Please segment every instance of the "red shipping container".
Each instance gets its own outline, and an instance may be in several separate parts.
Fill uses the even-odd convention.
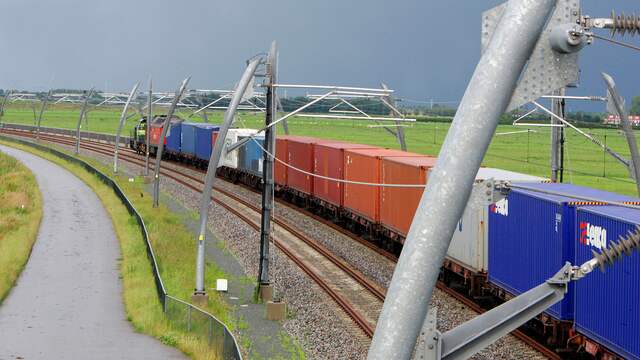
[[[388,149],[355,149],[353,150],[345,150],[344,161],[344,180],[381,184],[381,159],[384,157],[394,157],[425,156],[396,150]],[[345,208],[373,223],[379,223],[380,219],[380,186],[361,185],[345,183],[344,189],[343,202]]]
[[[313,173],[313,159],[314,153],[313,149],[315,143],[323,140],[309,137],[287,136],[287,163],[296,169],[290,167],[287,170],[287,176],[286,183],[288,187],[308,195],[313,194],[313,177],[307,173]],[[305,170],[305,173],[295,169]]]
[[[425,188],[406,187],[408,188],[392,187],[382,187],[381,191],[380,206],[380,222],[386,227],[406,237],[406,236]],[[391,157],[382,159],[381,175],[382,183],[395,184],[426,184],[429,170],[435,166],[437,158],[426,156],[420,157]]]
[[[276,144],[275,155],[278,160],[274,160],[274,181],[276,185],[285,186],[287,183],[287,176],[288,168],[283,164],[279,161],[287,162],[288,158],[287,146],[287,142],[288,136],[277,136],[276,140]]]
[[[314,173],[323,176],[331,178],[344,180],[344,152],[348,149],[381,149],[371,145],[354,144],[341,142],[334,142],[328,141],[326,142],[319,142],[314,145]],[[317,198],[339,207],[343,206],[343,196],[344,184],[340,182],[332,181],[324,179],[318,177],[314,177],[313,184],[313,195]]]

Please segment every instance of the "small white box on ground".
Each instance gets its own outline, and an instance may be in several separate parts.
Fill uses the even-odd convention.
[[[227,292],[228,288],[228,283],[227,279],[217,279],[216,286],[216,290],[222,292]]]

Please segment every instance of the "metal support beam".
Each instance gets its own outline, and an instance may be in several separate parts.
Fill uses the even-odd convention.
[[[265,130],[265,141],[264,145],[268,152],[264,152],[263,157],[263,179],[262,200],[259,265],[258,282],[260,286],[270,285],[269,268],[269,245],[271,230],[271,218],[273,207],[274,181],[274,160],[272,156],[275,152],[276,132],[276,127],[270,127],[270,125],[275,118],[277,106],[276,101],[275,88],[271,85],[277,83],[277,76],[276,72],[277,66],[277,46],[275,40],[272,44],[268,57],[265,82],[267,86],[266,99]]]
[[[139,83],[136,83],[130,93],[125,104],[120,118],[119,125],[117,129],[114,148],[114,163],[113,167],[114,173],[118,174],[118,157],[120,140],[121,132],[124,126],[124,124],[127,118],[127,112],[133,98],[137,96],[137,90],[139,86]]]
[[[603,76],[609,92],[614,106],[619,116],[626,139],[630,150],[631,158],[630,168],[632,177],[634,178],[639,196],[640,196],[640,157],[638,153],[638,148],[634,132],[631,123],[630,123],[624,107],[622,98],[618,92],[616,87],[615,82],[611,76],[603,72]]]
[[[153,197],[153,207],[158,207],[159,203],[159,179],[162,155],[163,153],[166,135],[170,126],[171,120],[175,111],[177,104],[184,93],[184,92],[191,77],[187,77],[182,83],[178,90],[177,90],[168,110],[160,137],[158,141],[158,147],[156,155],[154,178]]]
[[[535,46],[555,4],[556,0],[511,0],[507,4],[503,15],[473,75],[456,114],[439,156],[437,165],[431,175],[415,216],[396,267],[368,354],[368,359],[410,359],[431,299],[440,269],[457,223],[462,215],[470,195],[476,174],[497,127],[501,115],[507,108],[518,82],[519,77]]]
[[[48,101],[51,94],[51,90],[49,90],[45,98],[42,102],[41,108],[39,114],[37,123],[36,136],[36,140],[39,141],[40,137],[40,130],[42,118]]]
[[[205,295],[206,291],[204,283],[205,269],[205,252],[206,228],[210,201],[218,167],[222,156],[228,130],[231,128],[235,115],[237,109],[244,93],[255,73],[260,60],[259,58],[254,58],[247,66],[233,95],[222,124],[218,133],[217,139],[213,147],[204,183],[200,205],[200,217],[199,230],[197,240],[196,279],[196,285],[194,295]]]
[[[144,176],[149,176],[149,168],[150,146],[150,133],[151,125],[153,121],[153,107],[152,103],[153,99],[153,86],[152,79],[150,79],[149,82],[148,103],[147,106],[147,117],[145,133],[145,163]]]
[[[389,97],[382,98],[382,102],[388,107],[390,108],[390,116],[403,117],[405,116],[395,107],[395,101],[392,95],[387,96]],[[401,125],[400,122],[396,121],[396,130],[395,134],[396,136],[402,151],[407,151],[407,147],[405,139],[404,130]],[[384,89],[389,89],[385,84],[381,84]]]
[[[79,154],[80,146],[80,141],[81,133],[80,131],[82,120],[85,116],[88,104],[89,101],[93,94],[94,90],[93,86],[86,95],[82,105],[79,117],[76,128],[76,136],[75,155]]]
[[[572,280],[573,268],[569,262],[564,267],[550,279],[544,283],[493,309],[445,333],[440,336],[440,360],[460,360],[467,359],[525,323],[564,298],[568,288],[568,284]]]
[[[0,108],[0,119],[4,116],[7,102],[12,93],[12,90],[8,90],[10,91],[6,92],[1,105]]]

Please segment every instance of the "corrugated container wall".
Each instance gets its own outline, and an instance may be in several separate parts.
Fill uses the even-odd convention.
[[[286,186],[287,182],[288,168],[283,164],[280,161],[287,163],[288,157],[288,152],[287,148],[288,142],[288,136],[284,135],[285,136],[277,136],[276,143],[276,158],[281,161],[274,160],[274,182],[278,185],[282,186]]]
[[[212,133],[219,130],[219,126],[217,126],[206,124],[198,124],[195,129],[196,147],[195,145],[196,158],[203,160],[209,160],[211,155],[212,149]]]
[[[166,135],[166,138],[164,142],[166,149],[172,152],[179,152],[181,148],[181,129],[182,121],[173,121],[170,123],[170,127]],[[153,144],[157,146],[162,132],[162,122],[159,122],[160,126],[155,122],[152,122],[150,141]]]
[[[410,187],[381,187],[380,192],[380,221],[382,225],[402,236],[406,237],[421,198],[424,191],[424,187],[420,188]],[[425,156],[412,156],[408,157],[386,157],[382,159],[381,166],[381,182],[385,184],[425,185],[427,183],[428,171],[436,164],[437,158]]]
[[[630,256],[623,256],[603,273],[597,269],[584,278],[575,283],[575,326],[578,331],[627,359],[640,359],[640,252],[634,250]],[[577,212],[575,247],[576,247],[576,266],[592,259],[592,250],[599,252],[605,246],[609,245],[640,225],[640,211],[623,207],[609,206],[580,207]]]
[[[195,127],[198,125],[195,123],[188,123],[186,122],[182,124],[181,137],[181,152],[186,155],[195,156]]]
[[[501,182],[505,181],[532,182],[542,183],[547,179],[514,172],[490,168],[480,168],[477,174],[470,199],[454,233],[447,254],[447,258],[464,267],[478,273],[486,272],[488,268],[488,221],[489,217],[488,210],[487,189],[488,181]]]
[[[347,149],[368,149],[366,148],[376,149],[377,147],[367,145],[343,143],[344,142],[321,142],[314,145],[314,173],[326,177],[344,180],[344,151]],[[324,179],[318,177],[314,177],[313,184],[313,195],[317,198],[327,202],[337,207],[343,206],[343,193],[344,185],[340,182],[332,181]]]
[[[541,194],[529,191],[512,190],[505,199],[489,207],[489,256],[488,277],[490,282],[514,295],[519,295],[549,279],[563,266],[566,261],[573,262],[572,240],[574,236],[574,210],[571,204],[578,199]],[[547,313],[560,320],[569,320],[573,318],[573,284],[570,284],[568,293],[563,300],[549,308]]]
[[[346,149],[344,159],[344,176],[345,180],[378,184],[381,183],[381,159],[384,157],[404,157],[413,155],[410,153],[390,149]],[[345,208],[355,214],[373,223],[379,223],[380,217],[380,186],[374,186],[345,183],[343,204]],[[415,154],[415,156],[423,156],[421,155]]]
[[[238,168],[256,176],[262,177],[263,165],[263,158],[264,136],[256,136],[253,141],[252,139],[239,149],[239,155]],[[245,138],[243,135],[238,138],[241,139]]]
[[[251,129],[229,129],[226,136],[225,141],[225,147],[226,147],[238,141],[239,136],[248,136],[257,133],[257,130]],[[220,161],[220,166],[225,166],[234,169],[238,167],[238,150],[232,152],[228,153],[223,152],[223,156]],[[212,145],[217,140],[218,132],[214,131],[212,134]]]
[[[489,281],[516,295],[538,285],[552,276],[567,262],[575,263],[575,228],[576,206],[582,205],[586,201],[580,197],[594,198],[600,201],[638,201],[635,198],[569,184],[543,183],[519,183],[514,185],[526,188],[526,190],[512,190],[504,201],[490,207],[489,224]],[[573,282],[569,287],[569,292],[561,302],[554,305],[547,312],[551,315],[562,320],[573,319]],[[550,192],[563,194],[563,196],[549,194]],[[514,271],[514,269],[526,269],[529,271]]]
[[[295,168],[287,168],[287,178],[286,182],[288,187],[308,195],[313,194],[313,177],[306,173],[313,173],[313,153],[314,144],[318,139],[307,137],[289,136],[287,140],[287,163]],[[296,170],[297,168],[305,172]]]

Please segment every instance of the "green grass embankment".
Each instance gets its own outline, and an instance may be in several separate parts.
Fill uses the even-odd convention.
[[[42,215],[42,198],[34,175],[23,165],[15,159],[0,152],[0,304],[9,293],[27,262],[33,246],[37,237]]]
[[[171,323],[166,317],[157,296],[150,263],[147,257],[146,246],[134,217],[130,215],[113,190],[83,168],[53,155],[30,147],[0,140],[0,143],[29,152],[53,162],[67,169],[87,184],[98,195],[111,217],[121,248],[121,257],[119,266],[124,290],[123,296],[128,319],[137,331],[154,336],[164,343],[178,348],[195,359],[217,359],[215,352],[210,350],[206,341]],[[152,200],[145,191],[142,177],[130,182],[128,178],[112,175],[106,167],[94,160],[83,158],[88,163],[114,178],[144,219],[159,266],[161,275],[168,293],[173,296],[189,302],[193,288],[195,269],[195,242],[191,233],[183,224],[179,216],[174,214],[162,205],[158,208],[152,208]],[[231,329],[243,325],[233,318],[232,311],[223,298],[214,292],[210,292],[210,300],[203,309],[214,315]],[[213,264],[208,262],[206,272],[206,284],[215,283],[215,278],[228,277]]]

